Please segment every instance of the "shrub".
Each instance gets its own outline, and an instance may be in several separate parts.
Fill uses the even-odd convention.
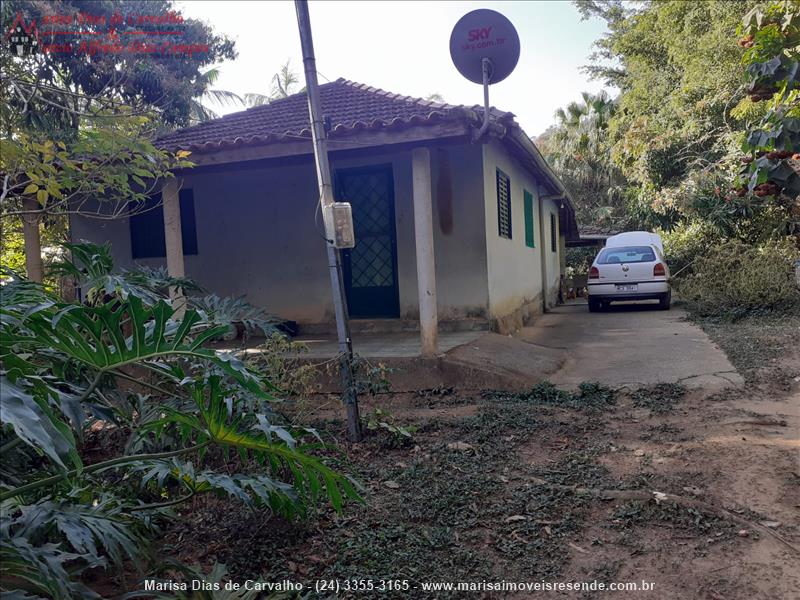
[[[707,253],[696,260],[692,274],[675,283],[677,290],[692,312],[702,316],[720,316],[736,318],[752,312],[778,310],[797,310],[800,306],[800,295],[795,278],[793,263],[800,255],[789,239],[769,242],[758,246],[749,246],[737,240],[732,240],[710,247]]]
[[[594,247],[576,247],[574,248],[566,248],[567,277],[571,277],[587,275],[593,260],[598,252],[598,248]]]
[[[205,305],[217,307],[213,314],[191,306],[182,312],[160,293],[164,280],[158,272],[111,273],[112,261],[102,247],[71,245],[72,254],[84,257],[83,267],[63,264],[59,267],[89,279],[86,296],[92,303],[65,302],[39,285],[9,273],[0,293],[0,447],[3,459],[0,482],[0,597],[66,599],[99,597],[81,581],[81,573],[101,567],[121,567],[127,560],[141,567],[146,557],[146,537],[162,519],[170,518],[167,509],[209,492],[239,500],[251,508],[297,519],[305,515],[308,507],[325,497],[338,512],[345,498],[361,499],[351,481],[310,452],[317,448],[315,431],[288,426],[273,409],[275,385],[260,372],[246,366],[237,357],[208,348],[206,343],[229,329],[230,322],[217,322],[244,304],[214,301]],[[99,461],[83,442],[96,431],[131,433],[125,448],[114,448]],[[215,450],[226,457],[225,463],[206,459],[206,454]],[[148,389],[148,396],[135,393],[129,383]],[[227,460],[229,452],[236,452],[239,460]]]
[[[684,221],[669,231],[659,231],[664,245],[665,257],[673,275],[688,276],[692,271],[692,264],[699,256],[703,255],[712,244],[717,244],[720,239],[714,229],[701,220]]]

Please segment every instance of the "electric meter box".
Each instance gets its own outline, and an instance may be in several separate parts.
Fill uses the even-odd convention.
[[[342,249],[355,247],[355,238],[351,204],[347,202],[334,202],[330,207],[331,222],[333,227],[333,235],[334,247]]]

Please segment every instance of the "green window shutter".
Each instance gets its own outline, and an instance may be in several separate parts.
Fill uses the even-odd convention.
[[[524,190],[524,210],[525,232],[525,243],[527,247],[533,248],[535,247],[534,226],[533,198],[529,191]]]

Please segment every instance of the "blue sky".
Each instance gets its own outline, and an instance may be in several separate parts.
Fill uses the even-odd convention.
[[[436,91],[451,103],[472,105],[482,103],[482,87],[464,80],[455,69],[449,55],[449,38],[452,27],[462,15],[476,8],[491,8],[505,14],[516,27],[521,40],[521,56],[515,72],[504,81],[491,88],[491,103],[500,109],[513,111],[528,134],[534,136],[543,132],[553,121],[553,114],[556,109],[579,97],[581,91],[597,91],[603,87],[600,82],[590,81],[578,68],[588,61],[592,43],[605,32],[605,24],[597,20],[581,21],[577,9],[567,0],[499,2],[436,2],[416,1],[394,2],[341,2],[329,0],[310,2],[310,9],[319,73],[332,81],[340,76],[394,92],[414,96],[425,96]],[[236,40],[240,58],[221,65],[222,74],[217,86],[241,94],[249,92],[268,93],[272,76],[288,58],[299,74],[302,68],[294,5],[292,1],[213,1],[183,0],[178,3],[185,15],[201,19]],[[221,113],[238,109],[211,107]]]

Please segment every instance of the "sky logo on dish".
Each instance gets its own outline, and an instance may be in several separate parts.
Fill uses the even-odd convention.
[[[492,27],[488,27],[484,28],[478,28],[469,30],[468,35],[468,41],[472,42],[484,39],[488,39],[491,33]]]

